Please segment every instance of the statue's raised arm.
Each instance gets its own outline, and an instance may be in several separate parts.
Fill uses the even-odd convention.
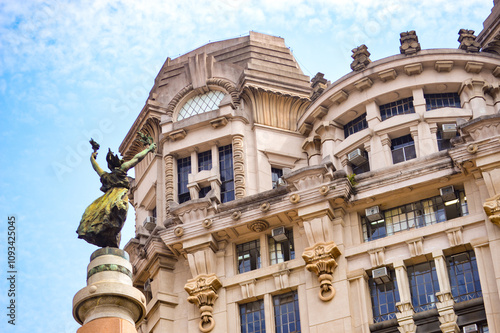
[[[149,146],[149,147],[138,153],[130,160],[126,162],[125,162],[121,165],[121,169],[125,172],[134,167],[141,161],[142,161],[149,152],[154,152],[156,148],[156,144],[152,142]]]

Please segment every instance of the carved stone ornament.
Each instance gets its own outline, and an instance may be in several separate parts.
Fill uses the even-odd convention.
[[[269,227],[269,223],[265,221],[261,220],[259,220],[248,224],[247,226],[249,230],[253,231],[258,233],[267,230]]]
[[[468,52],[479,52],[480,48],[481,48],[480,44],[476,41],[476,37],[474,34],[474,30],[462,29],[460,29],[458,33],[459,35],[458,42],[459,40],[460,44],[459,48]]]
[[[491,198],[488,198],[483,205],[484,210],[487,216],[489,217],[490,221],[500,227],[500,194],[499,194]]]
[[[199,325],[200,331],[204,333],[212,331],[215,326],[215,321],[213,317],[213,306],[218,297],[217,290],[221,288],[222,284],[215,274],[200,274],[195,278],[188,281],[184,288],[188,292],[189,296],[187,300],[199,307],[201,319]]]
[[[319,298],[323,301],[330,301],[334,297],[336,292],[332,285],[334,269],[337,267],[336,257],[338,257],[341,253],[334,241],[326,243],[316,243],[314,246],[306,248],[302,256],[306,264],[306,269],[314,273],[318,276],[318,280],[320,284]]]
[[[419,41],[418,43],[418,38],[415,31],[413,29],[412,31],[404,32],[400,33],[400,42],[401,44],[400,49],[400,53],[402,54],[409,55],[414,54],[422,49],[421,48]]]
[[[363,44],[358,47],[351,50],[353,54],[350,56],[354,59],[350,66],[352,70],[356,71],[360,71],[364,69],[368,66],[371,61],[369,58],[370,54],[367,49],[366,45]]]

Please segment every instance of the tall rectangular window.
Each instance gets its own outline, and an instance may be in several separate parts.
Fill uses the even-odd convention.
[[[415,113],[414,108],[413,101],[413,97],[409,97],[393,102],[378,106],[379,108],[382,120],[383,121],[397,115]]]
[[[283,169],[271,167],[272,183],[272,187],[273,189],[277,187],[278,185],[279,180],[283,175]]]
[[[433,261],[407,267],[407,270],[412,298],[412,302],[415,312],[425,311],[435,307],[436,298],[435,294],[439,291],[439,285],[435,266]]]
[[[178,194],[178,203],[182,203],[190,200],[190,196],[189,191],[187,187],[188,181],[188,176],[191,172],[191,158],[189,155],[188,157],[179,159],[177,161]]]
[[[437,94],[423,94],[426,101],[426,110],[431,110],[446,107],[450,107],[461,108],[460,98],[458,93],[441,93]]]
[[[344,137],[346,138],[351,135],[364,129],[368,128],[368,125],[366,119],[366,113],[364,113],[356,118],[345,125],[344,126]]]
[[[264,304],[263,300],[253,302],[239,305],[240,313],[240,321],[241,333],[265,333],[265,323]]]
[[[444,202],[441,196],[437,196],[382,211],[382,219],[378,220],[370,221],[366,218],[363,219],[363,232],[365,241],[369,241],[385,237],[401,231],[428,226],[433,224],[442,222],[462,216],[468,215],[467,200],[464,191],[455,191],[457,199]]]
[[[377,284],[373,278],[370,278],[369,282],[374,322],[376,323],[396,318],[396,311],[397,313],[396,303],[400,301],[398,289],[397,284],[395,277],[394,271],[389,271],[389,274],[391,281],[381,284]]]
[[[246,243],[240,244],[236,246],[236,250],[238,261],[238,272],[242,273],[257,269],[261,267],[260,246],[260,242],[257,238],[257,240],[251,241]]]
[[[199,172],[205,170],[211,170],[212,168],[212,153],[211,150],[200,153],[198,153],[198,170]]]
[[[296,291],[295,291],[281,295],[273,296],[274,311],[275,319],[276,333],[301,333],[300,323],[300,319],[298,301],[298,296]]]
[[[469,300],[470,299],[477,298],[482,296],[482,292],[477,265],[476,259],[474,251],[469,251],[447,257],[447,262],[452,294],[456,303]]]
[[[416,158],[416,154],[414,141],[410,134],[404,136],[396,138],[391,140],[391,147],[393,162],[395,164],[406,161]]]
[[[226,145],[218,148],[219,152],[219,165],[221,181],[221,202],[226,202],[231,201],[235,199],[234,186],[233,156],[232,153],[232,145]]]
[[[269,249],[271,265],[284,262],[290,260],[295,259],[295,255],[293,237],[293,233],[292,229],[285,229],[285,239],[278,241],[271,237],[269,237]]]

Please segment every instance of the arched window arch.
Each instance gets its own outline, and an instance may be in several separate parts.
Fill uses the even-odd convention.
[[[213,90],[201,95],[197,95],[192,97],[188,99],[180,109],[177,117],[177,121],[188,118],[195,115],[219,109],[219,105],[225,95],[222,91]]]

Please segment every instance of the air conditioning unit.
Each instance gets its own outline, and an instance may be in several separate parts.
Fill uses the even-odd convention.
[[[151,284],[152,280],[151,279],[147,279],[145,283],[144,284],[144,291],[149,292],[151,292]]]
[[[445,139],[450,139],[455,137],[457,131],[456,124],[443,124],[442,127],[442,138]]]
[[[382,267],[373,270],[372,273],[373,280],[374,280],[376,284],[383,284],[391,281],[391,279],[388,273],[388,271],[386,267]]]
[[[285,228],[283,227],[279,227],[272,230],[272,236],[275,241],[279,242],[287,240],[287,238],[285,232]]]
[[[463,328],[463,333],[477,333],[478,331],[478,329],[477,324],[473,324],[465,326]]]
[[[365,209],[366,219],[371,222],[383,219],[383,215],[380,211],[379,206],[374,206]]]
[[[348,154],[348,161],[352,164],[356,166],[359,166],[367,162],[367,160],[365,156],[364,155],[364,151],[359,148],[356,149]]]
[[[151,216],[147,216],[143,223],[144,228],[149,231],[153,231],[156,225],[156,218]]]
[[[450,185],[439,189],[440,193],[441,198],[442,196],[443,201],[450,201],[456,199],[456,194],[454,190],[454,187]]]

